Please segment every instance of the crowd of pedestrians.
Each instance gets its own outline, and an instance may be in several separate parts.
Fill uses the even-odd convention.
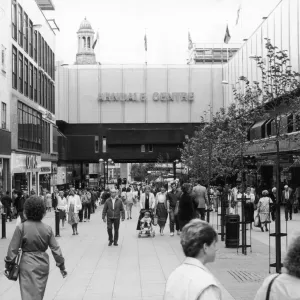
[[[141,229],[140,222],[157,224],[162,237],[165,233],[166,222],[169,218],[170,237],[174,237],[175,230],[180,237],[180,242],[187,259],[169,277],[166,285],[165,300],[193,299],[206,300],[221,299],[221,290],[217,281],[206,267],[206,263],[214,262],[217,249],[218,235],[211,225],[205,221],[207,212],[216,211],[223,205],[226,214],[241,214],[242,199],[245,199],[245,216],[251,225],[254,220],[255,213],[259,216],[261,231],[268,230],[267,225],[271,219],[275,220],[274,208],[278,204],[276,200],[276,190],[256,192],[254,188],[250,187],[246,188],[244,192],[240,186],[231,188],[230,185],[206,188],[199,181],[194,184],[175,181],[169,185],[164,183],[159,185],[143,183],[139,185],[133,184],[123,188],[116,186],[110,189],[83,189],[77,190],[73,188],[63,191],[56,190],[51,194],[45,190],[39,198],[33,191],[29,195],[25,192],[14,192],[11,199],[8,192],[0,199],[9,222],[16,214],[19,219],[5,259],[7,274],[17,255],[20,244],[24,253],[20,265],[19,281],[22,299],[43,299],[49,272],[49,258],[45,251],[50,248],[63,277],[67,275],[63,257],[60,249],[54,237],[51,227],[41,222],[46,213],[53,213],[52,208],[59,213],[59,218],[63,227],[66,221],[71,226],[73,235],[79,235],[78,223],[83,222],[89,222],[97,207],[102,204],[102,220],[107,224],[108,246],[118,246],[119,230],[121,221],[133,219],[132,207],[135,206],[142,211],[147,210],[152,213],[138,216],[137,230]],[[266,292],[272,284],[272,299],[299,299],[300,295],[299,289],[294,288],[300,281],[300,233],[293,239],[285,260],[285,274],[268,277],[259,290],[255,299],[265,299]],[[290,210],[290,203],[295,204],[295,193],[286,185],[280,195],[287,219],[292,219],[293,210]],[[289,290],[282,288],[289,285]]]

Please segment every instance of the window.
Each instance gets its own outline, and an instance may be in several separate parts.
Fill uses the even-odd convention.
[[[56,54],[52,53],[52,71],[53,69],[52,74],[52,78],[55,82],[55,55]]]
[[[38,104],[42,105],[42,74],[40,70],[38,73],[38,87],[39,85],[38,94]]]
[[[28,51],[28,26],[29,28],[28,17],[27,15],[24,11],[24,49],[27,53]]]
[[[90,37],[88,37],[87,40],[87,48],[91,48],[90,39]]]
[[[41,52],[40,56],[41,62],[41,67],[44,68],[44,40],[41,36],[41,49],[40,54]]]
[[[105,153],[107,152],[107,146],[106,141],[107,143],[106,138],[106,136],[103,136],[102,139],[102,152]]]
[[[52,102],[53,104],[52,109],[52,113],[55,114],[55,87],[53,83],[52,85]]]
[[[95,153],[99,153],[99,136],[95,136],[94,142],[95,148]]]
[[[28,59],[26,58],[24,58],[24,95],[27,96],[28,96],[28,71],[29,73],[28,64]]]
[[[37,74],[37,70],[34,66],[33,77],[33,91],[34,91],[33,95],[33,99],[36,103],[37,101],[37,81],[38,79]]]
[[[5,73],[6,69],[6,49],[4,45],[1,45],[1,65],[2,71],[4,71]]]
[[[33,39],[33,57],[35,61],[36,63],[37,61],[37,47],[38,47],[37,43],[38,39],[37,35],[37,31],[35,29]]]
[[[21,6],[19,4],[18,6],[18,42],[21,47],[23,47],[23,25],[24,27],[23,18],[23,11]]]
[[[41,151],[41,135],[42,137],[41,119],[42,117],[40,113],[24,104],[22,102],[18,102],[18,148],[23,149]]]
[[[294,128],[294,124],[293,115],[291,114],[287,116],[287,132],[289,133],[293,132]]]
[[[50,154],[50,124],[48,122],[44,121],[42,121],[42,152],[45,153]]]
[[[145,144],[141,145],[141,152],[145,152],[145,145],[143,145]]]
[[[29,20],[29,54],[32,58],[33,56],[33,24],[31,20]]]
[[[153,146],[154,145],[150,144],[148,146],[148,152],[153,152]]]
[[[15,89],[17,89],[17,50],[13,45],[12,52],[12,87]]]
[[[6,129],[7,127],[7,121],[6,117],[7,119],[6,103],[2,102],[1,107],[1,127],[2,129]]]
[[[17,5],[15,1],[12,1],[12,36],[16,41],[17,39]]]
[[[19,61],[18,76],[19,76],[18,89],[20,93],[23,93],[23,56],[19,51]]]
[[[42,34],[38,33],[38,63],[40,67],[41,65],[41,35]]]
[[[40,102],[41,100],[41,106],[44,106],[44,76],[41,72],[41,86],[40,88],[41,98]]]
[[[30,67],[29,72],[30,70],[29,77],[29,98],[32,99],[33,99],[33,66],[30,62]]]

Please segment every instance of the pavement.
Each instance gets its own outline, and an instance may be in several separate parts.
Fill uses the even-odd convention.
[[[91,215],[91,222],[79,223],[79,236],[73,236],[71,228],[67,223],[60,233],[61,237],[57,238],[66,261],[67,277],[63,279],[50,253],[50,272],[44,300],[92,300],[96,299],[107,300],[162,300],[166,281],[170,274],[185,258],[181,248],[179,236],[170,237],[167,226],[164,236],[157,235],[153,238],[138,238],[135,229],[139,211],[133,207],[133,220],[125,220],[120,227],[119,247],[108,247],[108,241],[105,223],[101,219],[101,208],[97,209],[96,213]],[[248,249],[247,255],[243,255],[240,249],[231,249],[225,248],[224,242],[219,241],[216,262],[207,266],[221,284],[223,300],[248,300],[253,299],[264,278],[269,274],[269,251],[268,234],[260,232],[255,228],[251,233],[252,252]],[[0,300],[21,300],[18,282],[10,282],[0,271]],[[5,257],[9,242],[14,230],[16,220],[7,223],[7,239],[0,240],[0,257]],[[300,215],[295,215],[293,221],[288,221],[289,231],[296,230],[300,222]],[[54,212],[48,213],[43,221],[54,228]],[[216,212],[211,215],[211,223],[216,229],[217,219]],[[0,259],[0,270],[4,270],[4,261]],[[275,251],[271,244],[271,254]]]

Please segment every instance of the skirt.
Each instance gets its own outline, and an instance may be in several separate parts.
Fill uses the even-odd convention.
[[[66,216],[66,214],[64,210],[58,209],[59,213],[59,218],[60,220],[64,220]]]
[[[165,226],[167,220],[168,214],[167,209],[165,207],[164,203],[158,203],[156,210],[156,214],[158,218],[158,225],[161,227]]]
[[[270,217],[269,213],[259,213],[259,215],[261,223],[268,222],[270,221]]]
[[[71,225],[77,224],[79,222],[79,218],[78,213],[74,213],[74,206],[72,203],[69,208],[68,217],[68,223]]]

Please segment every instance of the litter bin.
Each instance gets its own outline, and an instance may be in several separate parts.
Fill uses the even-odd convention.
[[[225,240],[225,244],[226,248],[237,248],[239,245],[239,228],[240,228],[239,224],[240,220],[240,216],[238,215],[225,215],[226,236]]]

